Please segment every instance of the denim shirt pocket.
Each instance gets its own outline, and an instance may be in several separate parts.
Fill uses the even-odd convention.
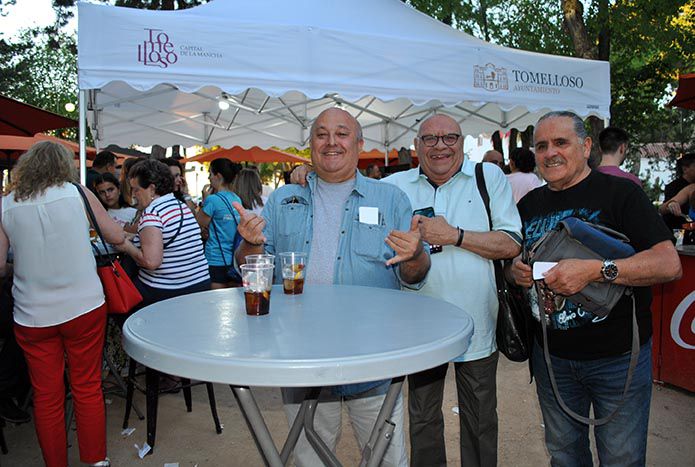
[[[309,220],[309,204],[304,198],[298,197],[292,197],[282,201],[279,207],[279,212],[277,218],[277,235],[284,237],[294,237],[306,231],[305,225]]]
[[[390,248],[385,242],[388,232],[386,226],[375,224],[365,224],[355,220],[352,242],[353,251],[359,256],[365,259],[382,262],[390,258],[393,254]]]

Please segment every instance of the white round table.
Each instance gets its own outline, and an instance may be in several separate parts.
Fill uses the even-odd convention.
[[[140,310],[128,319],[123,328],[124,348],[129,355],[147,367],[188,378],[232,385],[268,464],[279,465],[275,445],[267,446],[265,423],[260,425],[254,414],[258,409],[249,393],[242,391],[250,386],[297,387],[330,386],[394,378],[431,368],[451,360],[467,350],[473,330],[472,319],[461,309],[449,303],[410,292],[358,286],[307,286],[301,295],[284,295],[281,286],[274,286],[271,296],[270,314],[262,316],[246,316],[243,289],[229,289],[197,293],[163,301]],[[394,391],[399,392],[402,378]]]

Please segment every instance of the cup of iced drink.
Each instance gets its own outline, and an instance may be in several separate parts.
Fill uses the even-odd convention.
[[[275,256],[271,254],[255,254],[245,256],[246,264],[268,264],[275,265]]]
[[[270,296],[272,288],[272,281],[274,266],[271,264],[245,264],[240,266],[245,297],[246,313],[251,316],[257,316],[269,314]]]
[[[303,288],[305,275],[307,253],[293,252],[286,252],[284,253],[280,253],[284,293],[294,295],[303,293]]]

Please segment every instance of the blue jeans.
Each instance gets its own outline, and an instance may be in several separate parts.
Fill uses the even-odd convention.
[[[595,428],[596,445],[601,466],[644,466],[646,459],[646,446],[651,394],[651,339],[641,347],[637,365],[634,371],[632,382],[622,406],[611,421]],[[590,406],[594,408],[594,417],[599,418],[606,416],[613,411],[620,399],[624,386],[630,354],[585,361],[569,360],[550,356],[559,392],[567,406],[579,414],[588,417]],[[589,427],[570,418],[561,408],[557,402],[550,383],[542,349],[536,342],[532,356],[537,392],[545,426],[546,445],[551,457],[551,466],[573,467],[593,465],[589,444]]]

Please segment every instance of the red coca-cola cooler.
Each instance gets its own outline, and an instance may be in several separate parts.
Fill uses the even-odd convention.
[[[652,305],[653,317],[653,379],[695,392],[695,246],[678,248],[684,276],[679,280],[653,287],[654,300]]]

